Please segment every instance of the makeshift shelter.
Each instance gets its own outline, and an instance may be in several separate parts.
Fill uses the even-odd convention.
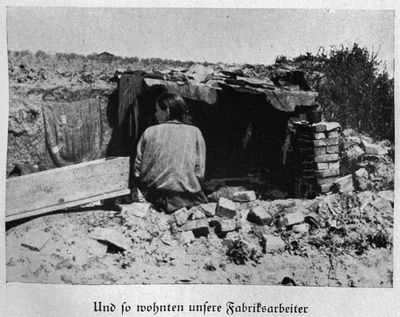
[[[136,98],[137,92],[133,92],[129,98],[120,99],[118,109],[130,117],[138,137],[145,128],[150,125],[156,98],[164,91],[179,93],[188,103],[191,123],[202,131],[207,145],[207,178],[240,177],[258,174],[266,175],[271,180],[282,180],[283,150],[288,135],[288,123],[291,118],[305,118],[305,114],[316,107],[316,92],[310,90],[306,82],[304,73],[297,71],[283,70],[273,73],[274,82],[269,78],[245,77],[243,72],[217,71],[211,67],[201,67],[201,64],[189,69],[180,69],[161,72],[155,71],[143,74],[144,83],[141,91],[140,98]],[[116,76],[119,80],[120,94],[128,78],[137,78],[137,72],[124,72]]]

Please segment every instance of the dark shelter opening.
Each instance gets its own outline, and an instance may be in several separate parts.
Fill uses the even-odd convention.
[[[255,179],[264,189],[278,189],[293,195],[293,174],[290,169],[290,154],[285,147],[289,137],[288,122],[294,118],[305,118],[305,114],[315,107],[315,92],[299,91],[299,85],[295,91],[277,88],[273,85],[261,85],[246,81],[226,82],[210,85],[169,80],[141,71],[133,71],[120,74],[115,79],[118,83],[118,87],[111,96],[107,111],[110,125],[113,129],[112,137],[107,150],[107,156],[135,155],[135,147],[140,136],[147,127],[156,123],[154,118],[155,102],[159,95],[167,91],[181,94],[188,107],[187,123],[197,126],[203,134],[207,149],[205,190],[210,182],[220,179],[225,180],[225,184],[240,185]]]

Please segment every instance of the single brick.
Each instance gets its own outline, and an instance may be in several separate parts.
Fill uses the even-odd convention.
[[[339,153],[339,146],[337,145],[333,145],[331,146],[327,146],[326,151],[328,153]]]
[[[207,220],[205,219],[197,219],[199,220],[194,220],[189,222],[182,227],[182,230],[187,231],[192,231],[195,237],[206,236],[209,234],[209,225]]]
[[[339,138],[337,137],[333,138],[330,138],[318,140],[314,140],[313,143],[314,146],[325,146],[338,145],[339,143]]]
[[[316,163],[316,169],[319,170],[324,170],[329,169],[329,163]]]
[[[327,148],[325,147],[315,147],[314,150],[314,154],[317,155],[323,155],[327,153]]]
[[[317,163],[329,162],[338,161],[339,159],[339,155],[337,154],[327,154],[323,155],[319,155],[314,157],[314,161]]]
[[[340,162],[338,161],[336,162],[332,162],[328,163],[329,165],[329,169],[340,169]]]
[[[236,203],[228,199],[221,197],[220,197],[217,208],[217,210],[216,214],[221,217],[232,218],[234,218],[236,215]]]
[[[328,132],[328,138],[334,138],[339,137],[339,132],[334,130],[335,131]]]
[[[186,232],[182,232],[181,235],[182,238],[184,243],[187,244],[191,242],[195,239],[195,237],[192,231],[184,231]]]
[[[182,208],[174,212],[174,215],[173,213],[176,222],[178,226],[182,226],[184,224],[188,221],[188,218],[190,214],[187,208],[185,207]]]
[[[256,207],[252,208],[248,214],[247,219],[252,222],[256,223],[260,225],[270,225],[273,219],[272,215],[262,206],[254,206]]]
[[[283,217],[285,226],[289,226],[300,223],[304,222],[304,215],[301,211],[297,211],[297,212],[287,214]]]
[[[317,140],[325,139],[326,137],[325,133],[321,132],[317,132],[319,133],[314,133],[313,137],[316,141]]]

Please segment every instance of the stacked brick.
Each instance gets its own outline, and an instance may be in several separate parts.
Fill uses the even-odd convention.
[[[328,192],[333,184],[339,178],[339,138],[340,124],[336,122],[321,122],[316,124],[312,124],[301,122],[294,124],[296,130],[294,144],[296,162],[295,167],[295,192],[298,197],[303,197],[310,192],[315,192],[324,193]]]

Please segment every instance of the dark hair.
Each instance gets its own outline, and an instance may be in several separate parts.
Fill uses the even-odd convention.
[[[178,120],[182,122],[185,114],[187,113],[187,107],[185,102],[181,96],[177,94],[173,93],[167,93],[164,93],[157,98],[156,103],[162,110],[169,110],[169,119],[172,120]]]

